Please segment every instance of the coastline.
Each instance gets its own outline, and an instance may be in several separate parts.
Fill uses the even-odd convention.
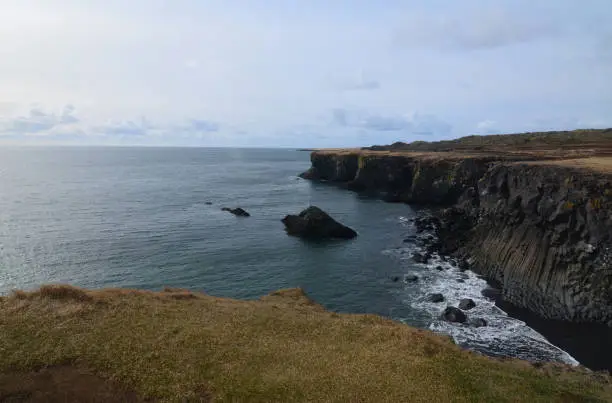
[[[312,167],[301,176],[307,179],[325,181],[353,191],[375,193],[383,200],[432,207],[436,211],[432,223],[439,241],[427,246],[428,250],[460,259],[471,269],[499,287],[502,298],[499,303],[509,313],[525,321],[578,359],[594,368],[612,370],[612,361],[608,354],[596,354],[596,350],[611,351],[612,340],[612,296],[609,291],[612,280],[608,243],[612,237],[607,222],[612,215],[612,176],[609,169],[612,159],[608,154],[598,155],[593,150],[581,151],[581,158],[567,159],[568,155],[576,156],[574,150],[556,154],[553,159],[550,152],[535,151],[511,153],[471,152],[421,152],[389,150],[319,150],[311,154]],[[587,329],[594,344],[585,343],[585,336],[574,342],[581,329]],[[585,346],[578,351],[577,345]]]

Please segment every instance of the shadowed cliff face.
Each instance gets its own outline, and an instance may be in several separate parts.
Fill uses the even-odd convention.
[[[469,158],[449,160],[435,159],[426,159],[416,156],[378,155],[361,155],[357,153],[334,153],[314,151],[311,155],[312,167],[301,175],[304,179],[323,180],[340,183],[352,190],[378,192],[386,200],[399,202],[431,204],[452,205],[467,188],[476,186],[478,180],[485,172],[490,158]]]
[[[520,307],[526,308],[544,317],[579,322],[612,323],[612,175],[564,166],[497,161],[489,157],[473,157],[442,159],[425,156],[346,153],[325,151],[312,153],[312,167],[302,177],[338,182],[353,190],[378,192],[387,200],[450,207],[440,211],[438,231],[442,242],[442,252],[468,257],[474,269],[502,285],[504,299]]]

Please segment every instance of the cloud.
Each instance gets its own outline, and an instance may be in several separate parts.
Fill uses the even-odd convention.
[[[45,137],[47,141],[94,142],[99,142],[103,144],[116,141],[125,142],[145,143],[178,139],[188,142],[194,140],[202,139],[204,134],[217,133],[220,129],[220,124],[214,121],[200,118],[195,118],[179,121],[172,121],[164,123],[152,122],[144,116],[136,119],[109,119],[97,122],[82,119],[76,116],[76,108],[70,104],[66,104],[59,113],[51,113],[39,106],[32,107],[26,115],[0,118],[0,138],[14,140]]]
[[[152,127],[145,118],[141,118],[140,122],[131,120],[110,120],[101,125],[97,125],[92,128],[92,133],[104,136],[146,136]]]
[[[349,128],[356,128],[369,131],[384,132],[401,132],[419,135],[450,134],[453,126],[431,114],[422,114],[416,113],[409,116],[373,114],[339,108],[331,111],[331,121],[333,125]]]
[[[381,84],[378,80],[371,78],[367,77],[361,69],[356,76],[343,79],[339,81],[339,89],[345,91],[370,91],[377,90],[381,88]]]
[[[357,125],[365,129],[377,131],[407,131],[412,130],[413,126],[412,122],[402,117],[373,115],[365,117],[362,121]]]
[[[414,46],[434,46],[445,49],[472,50],[489,49],[530,42],[550,37],[557,36],[564,31],[560,26],[547,19],[547,15],[540,15],[524,10],[520,13],[503,8],[498,9],[478,9],[470,14],[461,13],[449,15],[422,15],[408,19],[403,27],[397,32],[397,39],[399,43]]]
[[[366,81],[362,81],[347,85],[345,88],[347,90],[376,90],[380,88],[381,86],[379,82],[375,80],[364,80]]]
[[[500,131],[495,127],[499,126],[497,122],[493,120],[488,119],[478,122],[476,125],[476,132],[479,134],[490,134],[499,133]]]
[[[219,131],[220,127],[218,123],[212,121],[200,119],[192,119],[191,122],[191,128],[196,131],[201,132],[208,132],[210,133]]]
[[[199,62],[196,60],[190,59],[192,60],[187,60],[185,63],[185,67],[189,69],[195,69],[199,66]]]
[[[0,120],[0,134],[5,135],[39,135],[57,128],[61,126],[70,125],[78,123],[79,119],[74,116],[75,108],[71,105],[66,105],[59,114],[45,112],[41,107],[34,107],[29,110],[28,114],[24,116],[10,117]]]

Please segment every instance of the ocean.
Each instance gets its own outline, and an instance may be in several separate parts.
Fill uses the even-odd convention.
[[[287,149],[138,148],[104,147],[0,147],[0,295],[15,289],[32,289],[46,283],[68,283],[86,288],[123,287],[159,290],[165,286],[187,288],[219,296],[253,300],[280,288],[301,287],[317,302],[336,312],[380,314],[411,325],[451,335],[458,344],[484,354],[577,364],[576,360],[519,319],[513,317],[479,294],[487,283],[473,272],[462,273],[439,258],[427,265],[415,264],[410,257],[417,245],[403,241],[416,233],[411,221],[416,212],[408,205],[387,203],[328,185],[303,180],[295,176],[310,167],[309,153]],[[360,235],[352,241],[310,242],[286,235],[280,218],[298,212],[310,205],[319,206],[341,222],[355,229]],[[442,309],[466,297],[474,299],[477,305],[468,315],[485,319],[489,326],[478,328],[440,321]],[[252,217],[236,217],[220,209],[227,206],[245,208]],[[440,291],[447,300],[443,303],[427,303],[427,294]],[[420,279],[412,284],[392,279],[415,273]],[[434,270],[440,264],[448,270]]]

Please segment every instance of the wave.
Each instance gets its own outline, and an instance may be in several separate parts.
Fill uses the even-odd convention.
[[[421,318],[426,317],[429,323],[427,327],[434,332],[450,335],[457,344],[465,348],[491,356],[504,357],[513,357],[535,362],[559,362],[578,366],[578,361],[568,353],[549,342],[545,337],[520,320],[511,317],[491,300],[485,297],[480,292],[488,286],[485,280],[472,271],[463,271],[435,253],[427,264],[418,264],[413,262],[411,258],[413,252],[423,252],[414,242],[408,242],[400,247],[384,250],[385,254],[393,255],[400,260],[402,267],[406,274],[416,274],[419,278],[418,283],[406,285],[400,294],[402,304],[416,310]],[[457,306],[462,298],[471,298],[477,305],[465,313],[471,318],[483,318],[488,326],[478,327],[441,320],[441,314],[447,306]],[[428,302],[428,295],[439,292],[446,300],[441,303]],[[394,317],[396,319],[411,325],[423,325],[423,323],[414,323],[414,317]],[[399,217],[400,224],[407,227],[412,227],[410,220],[404,217]],[[420,236],[431,236],[431,234],[423,234]]]

